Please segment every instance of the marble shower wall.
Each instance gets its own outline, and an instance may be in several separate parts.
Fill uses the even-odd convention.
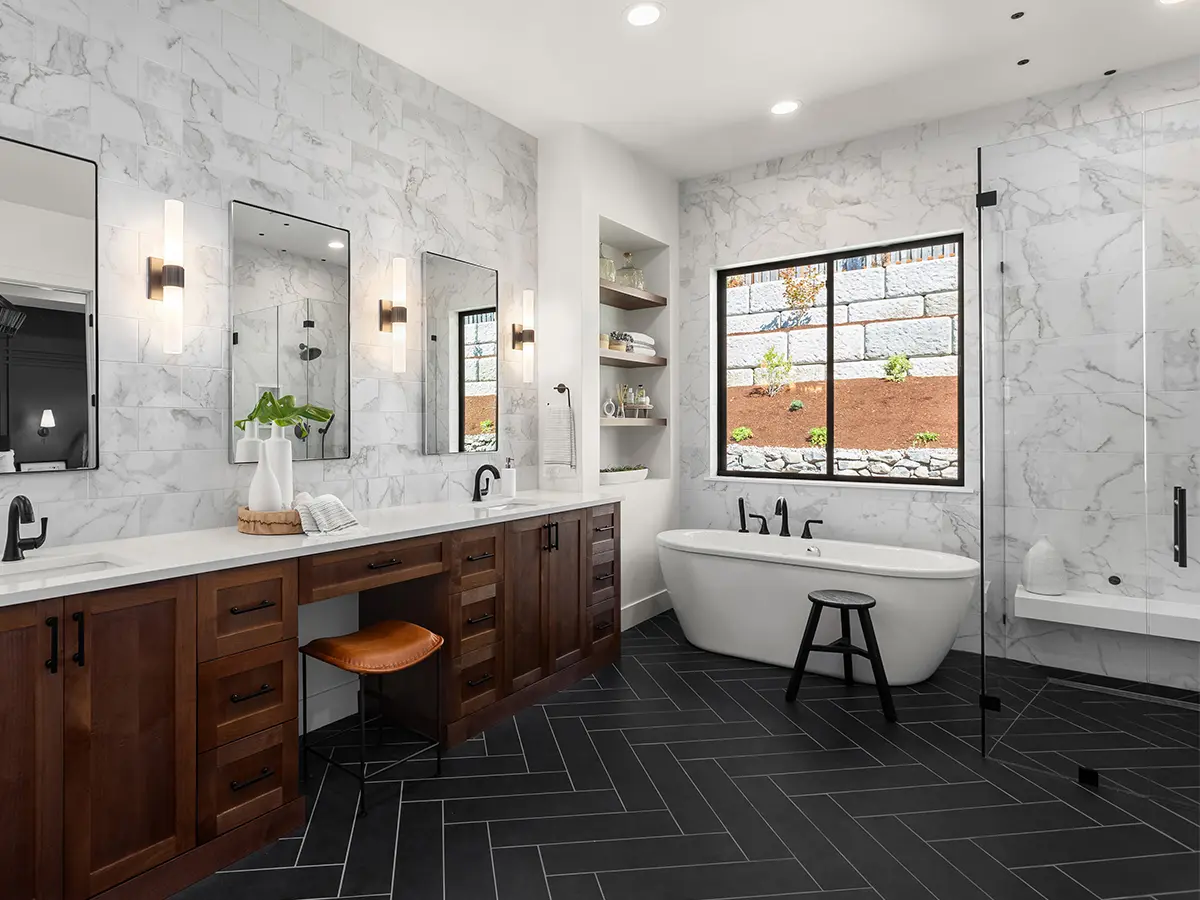
[[[984,306],[989,351],[982,363],[979,357],[979,257],[976,206],[978,148],[1017,138],[1036,138],[1200,98],[1200,56],[1020,101],[909,127],[841,145],[813,150],[685,182],[681,189],[681,330],[676,358],[682,358],[679,424],[682,442],[681,518],[683,527],[731,527],[740,495],[755,512],[769,512],[779,494],[787,497],[796,516],[824,518],[826,535],[950,551],[987,559],[990,585],[988,652],[1007,652],[1001,622],[1005,558],[1002,360],[994,351],[1002,334],[1000,303]],[[864,487],[748,483],[712,478],[714,391],[713,268],[960,231],[965,236],[966,310],[963,326],[968,377],[966,383],[966,489],[935,491]],[[980,478],[979,371],[985,366],[984,396],[988,421],[988,470],[984,488]],[[959,647],[979,649],[981,620],[975,608],[962,624]],[[1077,649],[1080,661],[1096,661],[1099,650],[1089,631]],[[1180,326],[1172,344],[1181,358],[1193,337]],[[1105,190],[1120,191],[1120,178],[1098,184],[1094,202],[1103,205]],[[1044,264],[1051,267],[1066,248],[1048,246]],[[1194,458],[1175,457],[1172,466],[1194,465]],[[1047,170],[1047,188],[1054,188],[1056,173]],[[987,532],[980,528],[981,494]],[[1048,316],[1055,314],[1059,304],[1046,303]]]
[[[421,455],[421,304],[412,304],[407,374],[392,375],[391,336],[378,334],[378,299],[390,295],[390,263],[396,255],[410,259],[409,298],[420,298],[420,253],[429,249],[499,270],[502,324],[518,320],[520,291],[537,283],[536,143],[532,137],[277,0],[0,0],[0,135],[99,161],[100,281],[100,468],[95,472],[4,476],[0,503],[25,492],[50,519],[50,545],[230,524],[251,473],[228,462],[229,378],[229,202],[240,200],[347,228],[352,234],[352,457],[346,461],[297,463],[297,489],[334,492],[360,507],[467,497],[470,471],[484,459],[458,460]],[[160,250],[163,200],[185,201],[187,288],[184,354],[164,356],[155,305],[145,298],[145,259]],[[536,466],[536,390],[523,386],[519,359],[501,359],[502,449],[522,466]]]

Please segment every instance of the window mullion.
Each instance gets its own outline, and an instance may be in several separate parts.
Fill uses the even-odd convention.
[[[832,259],[825,263],[827,276],[826,291],[826,326],[827,338],[826,345],[827,353],[826,376],[826,474],[831,480],[835,475],[834,455],[835,440],[834,417],[835,354],[834,347],[834,284],[836,267]]]

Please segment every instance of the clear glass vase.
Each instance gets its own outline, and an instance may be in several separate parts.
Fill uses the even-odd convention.
[[[600,279],[604,281],[615,282],[617,274],[616,261],[605,256],[603,242],[600,246],[599,263]]]
[[[626,252],[624,256],[625,266],[618,270],[616,274],[616,282],[620,285],[641,290],[645,290],[645,278],[644,271],[634,266],[631,252]]]

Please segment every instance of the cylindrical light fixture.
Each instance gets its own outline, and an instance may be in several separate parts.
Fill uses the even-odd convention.
[[[185,277],[184,262],[184,205],[181,201],[168,199],[164,206],[163,257],[149,259],[148,298],[163,302],[160,322],[163,333],[163,352],[172,355],[183,353],[183,310]]]
[[[407,366],[407,259],[398,257],[393,259],[392,270],[392,300],[380,300],[380,332],[391,332],[393,339],[393,356],[392,369],[394,373],[405,373]]]
[[[521,351],[523,367],[523,382],[530,385],[534,381],[535,309],[535,292],[531,290],[523,290],[522,322],[513,326],[512,346],[516,350]]]

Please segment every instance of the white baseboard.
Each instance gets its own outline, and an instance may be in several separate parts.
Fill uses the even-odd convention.
[[[667,610],[673,608],[668,591],[664,590],[622,607],[621,614],[621,630],[627,630]]]

